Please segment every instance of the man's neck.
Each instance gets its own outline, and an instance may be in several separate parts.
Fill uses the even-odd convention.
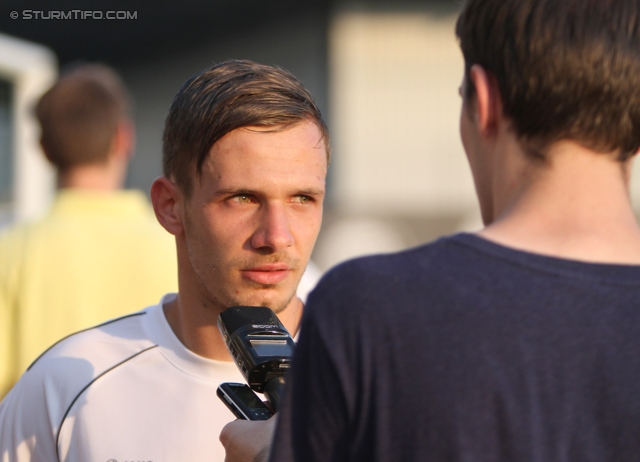
[[[165,316],[172,330],[184,346],[200,356],[215,360],[228,361],[232,360],[225,343],[217,327],[217,318],[220,310],[211,309],[201,310],[190,310],[184,306],[190,302],[179,294],[175,299],[163,307]],[[284,310],[278,313],[279,319],[292,336],[296,336],[304,306],[300,298],[294,297]]]
[[[517,186],[509,197],[502,197],[502,211],[496,220],[479,233],[483,237],[508,246],[537,253],[578,260],[607,263],[640,264],[640,231],[629,200],[627,170],[631,167],[615,160],[614,155],[597,153],[571,142],[562,142],[555,145],[549,153],[549,164],[531,168],[517,180]]]
[[[122,188],[122,176],[119,172],[115,172],[110,166],[101,164],[87,164],[73,167],[58,174],[58,189],[69,189],[67,188],[101,191],[114,191]]]

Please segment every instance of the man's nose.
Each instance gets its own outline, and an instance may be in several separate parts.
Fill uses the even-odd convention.
[[[294,239],[291,229],[290,219],[284,206],[278,205],[271,205],[265,207],[261,213],[259,226],[253,235],[251,241],[252,246],[257,249],[263,249],[267,248],[274,252],[279,252],[293,245]]]

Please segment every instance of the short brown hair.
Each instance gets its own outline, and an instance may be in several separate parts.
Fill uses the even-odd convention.
[[[194,76],[184,84],[175,97],[166,120],[163,138],[163,169],[165,177],[173,179],[187,197],[191,194],[193,183],[193,172],[199,177],[204,163],[212,146],[222,137],[235,129],[247,126],[286,128],[306,120],[314,122],[321,131],[329,156],[329,140],[328,129],[310,92],[290,72],[278,67],[259,64],[246,60],[229,60],[220,63]]]
[[[41,126],[41,141],[51,162],[61,171],[77,165],[105,162],[118,124],[122,120],[130,116],[131,104],[130,99],[118,75],[110,68],[101,64],[84,64],[75,66],[63,74],[50,90],[40,99],[36,107],[36,116]]]
[[[532,155],[544,159],[545,151],[553,142],[569,139],[600,152],[618,152],[619,160],[625,160],[640,148],[640,0],[467,0],[457,22],[456,31],[464,57],[467,86],[466,101],[475,96],[475,90],[468,77],[472,65],[479,64],[496,78],[506,114],[523,148]]]

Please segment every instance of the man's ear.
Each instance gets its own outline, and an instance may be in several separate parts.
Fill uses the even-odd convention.
[[[135,144],[136,140],[135,133],[135,129],[133,121],[129,119],[123,119],[118,122],[112,140],[110,150],[110,154],[118,157],[127,162],[130,161],[134,154],[135,150]]]
[[[170,233],[176,236],[184,232],[183,221],[183,195],[175,183],[165,177],[159,177],[153,182],[150,192],[151,200],[156,217],[160,224]]]
[[[497,131],[499,124],[503,118],[503,106],[497,82],[494,76],[489,73],[481,66],[476,64],[470,68],[469,76],[475,88],[475,103],[473,109],[473,118],[481,133],[491,136]]]

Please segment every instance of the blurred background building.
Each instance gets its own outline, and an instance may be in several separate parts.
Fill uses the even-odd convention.
[[[454,231],[478,229],[481,225],[472,181],[458,134],[459,100],[458,92],[463,66],[453,29],[459,4],[454,0],[424,0],[416,3],[391,0],[270,0],[258,0],[106,1],[91,5],[84,1],[4,0],[0,10],[0,223],[36,215],[46,207],[53,190],[53,176],[38,150],[37,129],[30,112],[35,99],[50,85],[60,67],[77,61],[101,61],[118,69],[133,95],[138,136],[136,156],[130,167],[127,186],[148,191],[153,179],[161,173],[161,136],[164,119],[176,91],[189,76],[226,58],[241,58],[284,67],[294,73],[314,93],[332,132],[333,157],[329,177],[325,221],[313,258],[321,270],[355,255],[400,250]],[[640,182],[632,184],[632,196],[640,197]]]

